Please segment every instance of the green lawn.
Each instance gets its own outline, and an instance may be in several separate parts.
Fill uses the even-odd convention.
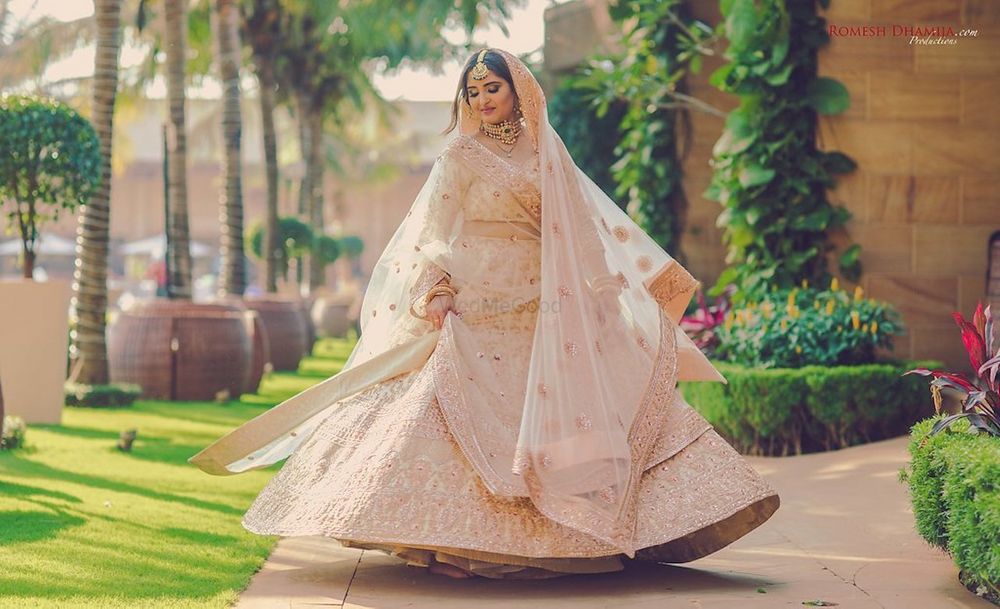
[[[242,422],[339,370],[353,345],[347,341],[321,341],[314,357],[304,360],[298,374],[273,374],[263,385],[260,394],[224,404],[139,401],[132,408],[113,410],[66,408],[63,426],[29,426],[26,448],[0,454],[0,607],[130,607],[224,607],[234,602],[274,545],[277,538],[254,536],[240,526],[242,514],[278,466],[231,477],[208,476],[185,462],[191,455]],[[132,453],[123,453],[114,448],[120,431],[133,427],[139,431]]]

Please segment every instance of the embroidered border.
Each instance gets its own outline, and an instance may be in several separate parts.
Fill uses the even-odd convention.
[[[676,262],[672,262],[664,267],[654,276],[645,282],[648,290],[661,307],[666,309],[671,301],[680,295],[693,291],[698,287],[698,282],[683,266]]]

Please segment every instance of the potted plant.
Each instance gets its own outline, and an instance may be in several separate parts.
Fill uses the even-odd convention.
[[[267,294],[243,298],[247,307],[259,313],[269,340],[270,358],[273,369],[280,371],[296,370],[301,359],[311,349],[310,329],[311,321],[299,296]],[[307,224],[294,217],[282,217],[279,222],[279,257],[278,264],[279,274],[287,280],[290,260],[299,260],[311,250],[314,239],[313,231]],[[252,228],[247,236],[249,251],[257,258],[263,260],[264,228],[259,222]]]
[[[0,281],[0,372],[6,410],[23,418],[26,423],[60,423],[63,403],[63,385],[66,379],[68,316],[70,286],[68,281],[34,281],[36,256],[41,226],[67,212],[72,213],[85,204],[100,181],[100,146],[96,132],[89,122],[67,105],[56,101],[23,96],[0,97],[0,202],[10,228],[18,234],[21,243],[23,279]]]
[[[961,330],[963,343],[966,349],[974,375],[971,381],[965,374],[920,368],[911,370],[906,373],[931,377],[930,386],[937,416],[942,414],[942,392],[949,392],[958,396],[961,404],[959,412],[946,415],[936,422],[929,435],[937,434],[960,419],[967,419],[973,431],[1000,437],[1000,340],[996,339],[990,305],[984,309],[980,302],[971,321],[965,320],[961,313],[953,312],[953,317]]]

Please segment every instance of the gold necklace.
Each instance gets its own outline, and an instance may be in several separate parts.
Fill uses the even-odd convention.
[[[516,146],[516,141],[509,149],[505,149],[499,142],[495,141],[493,143],[499,150],[505,154],[507,158],[512,158],[512,154],[513,150]]]
[[[521,132],[521,126],[523,119],[515,121],[504,120],[497,124],[491,124],[483,121],[480,126],[480,130],[486,135],[491,138],[511,146],[515,144]]]

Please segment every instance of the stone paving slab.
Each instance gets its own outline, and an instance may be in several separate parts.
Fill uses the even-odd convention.
[[[779,493],[783,505],[767,523],[733,544],[708,557],[679,566],[630,562],[621,573],[570,576],[542,581],[455,580],[435,575],[378,552],[342,548],[334,541],[316,537],[284,538],[238,602],[237,609],[341,607],[347,609],[510,609],[515,606],[536,609],[620,609],[763,609],[801,607],[805,601],[821,600],[846,609],[994,609],[992,605],[968,592],[957,580],[957,571],[948,555],[929,546],[916,533],[905,486],[897,480],[899,470],[908,460],[905,437],[833,452],[785,458],[748,458]]]

